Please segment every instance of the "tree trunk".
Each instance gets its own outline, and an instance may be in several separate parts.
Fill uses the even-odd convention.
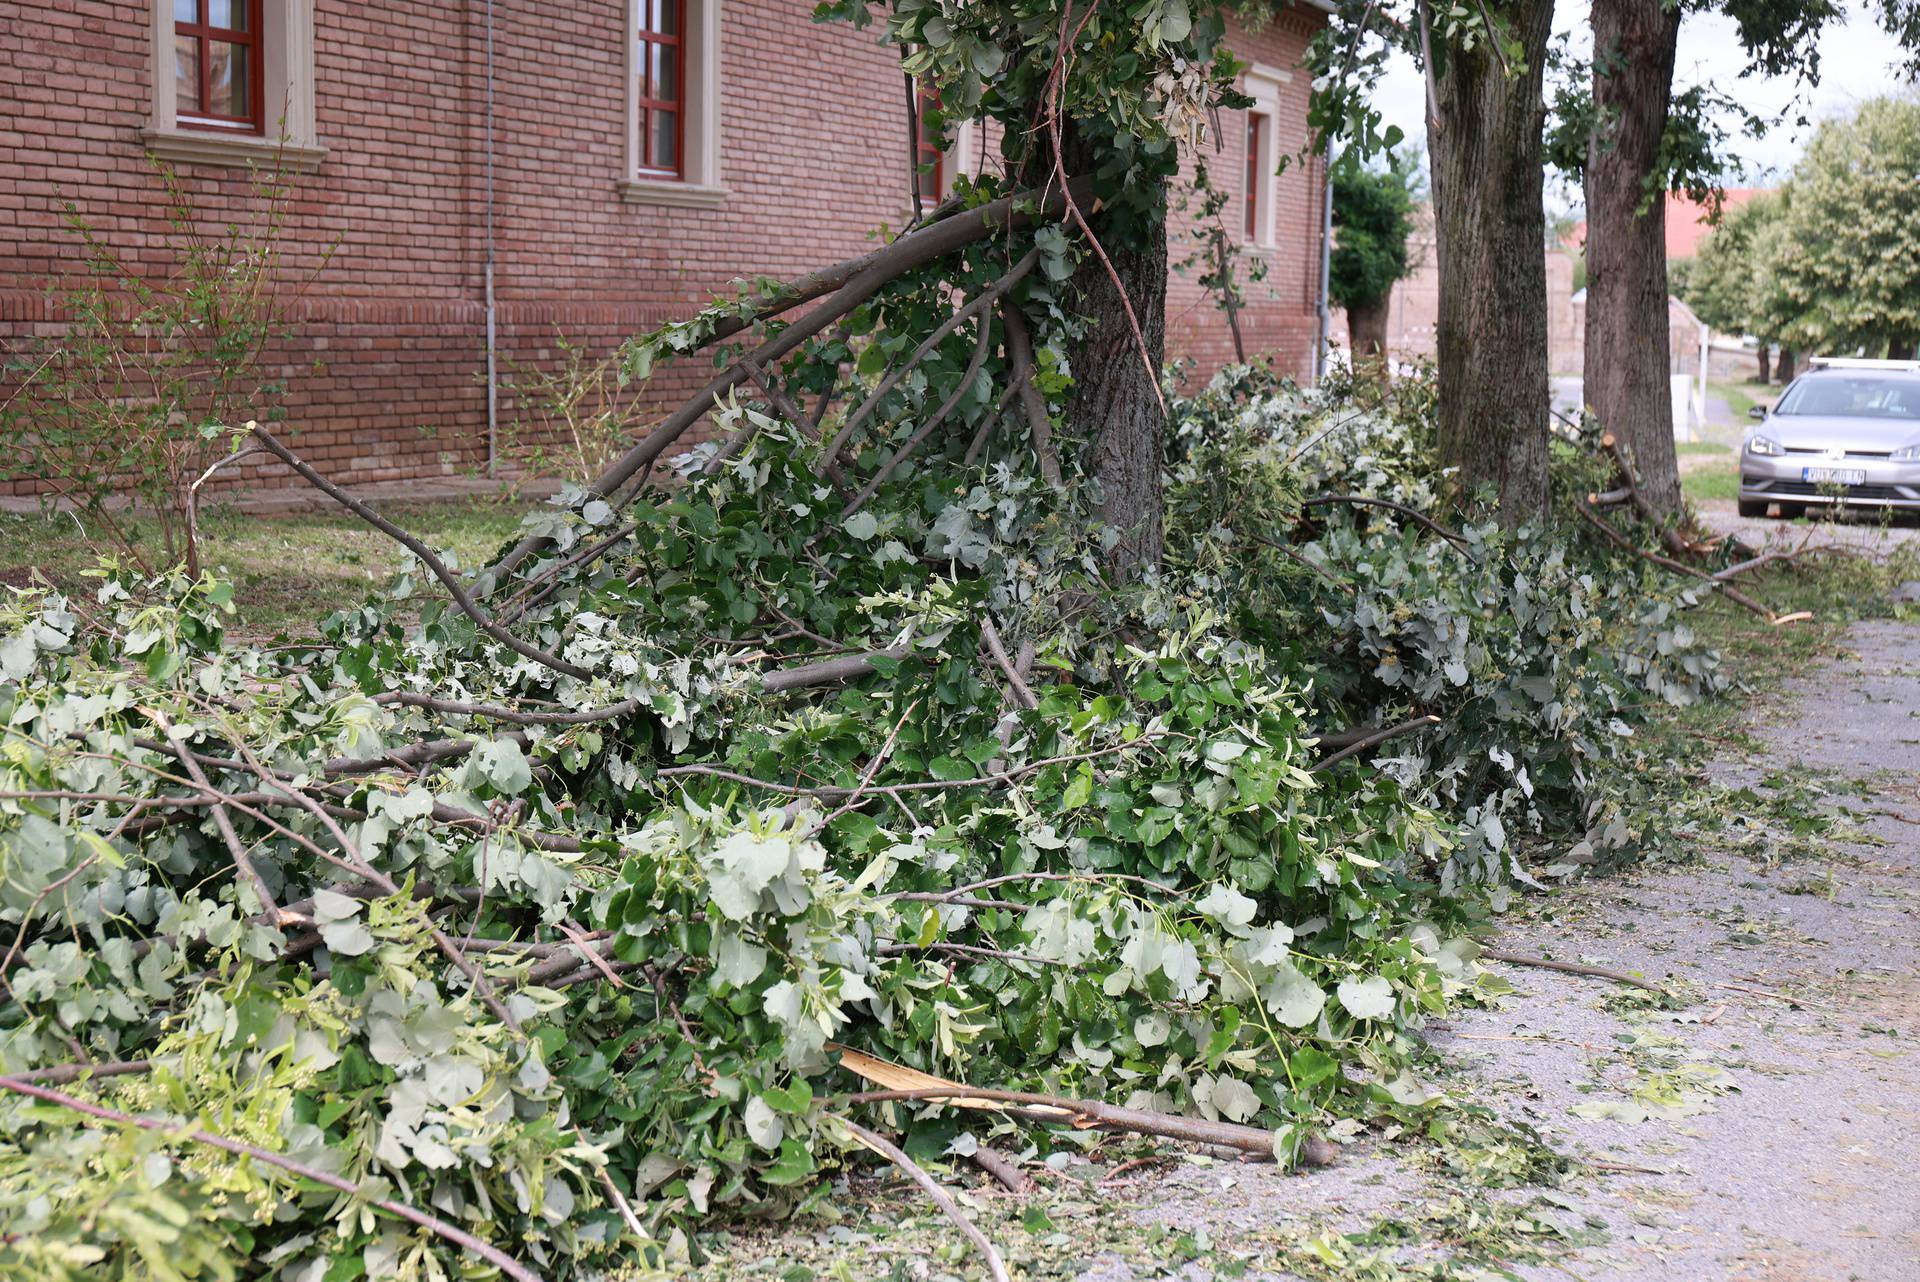
[[[1640,493],[1661,517],[1677,515],[1683,507],[1674,441],[1666,258],[1664,185],[1654,179],[1668,115],[1681,19],[1680,8],[1663,0],[1595,0],[1591,16],[1596,54],[1593,89],[1596,118],[1607,122],[1591,138],[1585,171],[1588,279],[1585,342],[1585,398],[1600,424],[1630,448]]]
[[[1104,561],[1111,582],[1127,581],[1158,561],[1162,550],[1162,462],[1166,418],[1157,378],[1164,361],[1168,253],[1164,190],[1143,201],[1137,192],[1113,201],[1101,215],[1082,208],[1113,267],[1112,273],[1094,252],[1084,256],[1070,282],[1071,309],[1087,321],[1084,334],[1068,353],[1075,381],[1064,413],[1068,435],[1086,447],[1088,468],[1099,486],[1099,517],[1115,539]],[[1096,173],[1105,159],[1068,121],[1061,140],[1067,174]]]
[[[1775,365],[1775,377],[1783,386],[1791,382],[1796,375],[1797,359],[1793,349],[1781,346]]]
[[[1552,0],[1517,0],[1495,10],[1509,25],[1525,63],[1509,75],[1490,41],[1478,40],[1470,51],[1437,47],[1430,77],[1429,132],[1440,288],[1437,352],[1439,441],[1442,455],[1469,491],[1488,482],[1498,487],[1501,523],[1512,526],[1545,516],[1548,497],[1548,320],[1545,289],[1541,87]]]
[[[1895,337],[1888,341],[1887,360],[1914,360],[1915,346],[1913,339],[1904,337]]]
[[[1384,364],[1388,354],[1386,333],[1390,299],[1390,293],[1366,305],[1349,305],[1347,314],[1352,360],[1357,368],[1362,362],[1377,361]]]
[[[1758,380],[1761,385],[1767,385],[1770,381],[1770,345],[1763,342],[1758,344],[1757,352],[1758,374]]]

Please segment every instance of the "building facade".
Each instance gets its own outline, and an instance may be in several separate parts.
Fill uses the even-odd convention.
[[[342,0],[0,0],[0,342],[11,348],[60,328],[49,288],[81,264],[69,207],[131,264],[165,271],[166,213],[156,160],[170,166],[201,217],[216,225],[259,202],[256,166],[285,166],[297,184],[281,239],[287,279],[308,281],[289,305],[286,350],[272,353],[299,449],[325,472],[348,483],[464,475],[488,463],[490,418],[515,412],[488,384],[516,366],[552,361],[558,337],[592,352],[691,312],[737,277],[794,275],[871,249],[875,230],[907,221],[916,181],[927,187],[999,160],[971,126],[916,180],[905,87],[895,51],[847,24],[814,24],[808,0],[588,0],[562,7],[512,0],[369,5]],[[1259,29],[1231,35],[1255,108],[1226,114],[1197,157],[1236,201],[1229,229],[1266,269],[1239,315],[1248,349],[1304,376],[1311,371],[1320,320],[1324,166],[1307,148],[1305,47],[1326,17],[1307,3],[1281,3]],[[1169,347],[1205,374],[1233,355],[1230,331],[1195,262],[1169,282]],[[705,382],[699,364],[658,372],[647,394],[664,404]],[[1172,226],[1174,260],[1193,258],[1208,231],[1183,211]],[[272,466],[240,474],[245,484],[277,484]]]

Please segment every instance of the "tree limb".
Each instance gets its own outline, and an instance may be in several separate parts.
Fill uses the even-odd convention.
[[[256,422],[248,422],[248,431],[267,449],[322,492],[399,543],[421,561],[449,593],[458,608],[485,633],[509,649],[552,670],[582,679],[594,676],[592,670],[568,662],[523,641],[493,621],[469,595],[454,574],[426,545],[321,475]]]
[[[855,430],[876,411],[882,400],[936,347],[969,319],[990,307],[1031,270],[1038,260],[1039,250],[1030,250],[1013,268],[955,311],[910,353],[907,358],[889,372],[870,395],[846,419],[823,453],[820,465],[822,469],[835,461]]]
[[[887,1159],[906,1173],[956,1226],[981,1255],[994,1282],[1011,1282],[1004,1262],[993,1244],[966,1215],[948,1193],[922,1168],[901,1149],[874,1132],[844,1117],[837,1119],[863,1145]]]

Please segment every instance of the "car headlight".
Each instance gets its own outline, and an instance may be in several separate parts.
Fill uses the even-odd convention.
[[[1755,455],[1766,456],[1774,456],[1781,455],[1785,452],[1780,444],[1768,437],[1756,434],[1749,438],[1747,444],[1747,451]]]
[[[1915,443],[1898,448],[1892,452],[1891,459],[1900,462],[1911,462],[1920,461],[1920,443]]]

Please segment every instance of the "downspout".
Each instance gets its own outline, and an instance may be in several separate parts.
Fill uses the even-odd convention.
[[[1333,207],[1333,192],[1330,175],[1331,159],[1331,143],[1323,154],[1323,214],[1320,245],[1316,343],[1314,359],[1314,378],[1316,383],[1324,376],[1327,364],[1331,322],[1329,301],[1330,283],[1330,255]]]
[[[484,279],[486,409],[486,474],[490,478],[496,475],[498,456],[498,401],[495,275],[494,88],[494,25],[493,0],[486,0],[485,183],[485,256]]]

